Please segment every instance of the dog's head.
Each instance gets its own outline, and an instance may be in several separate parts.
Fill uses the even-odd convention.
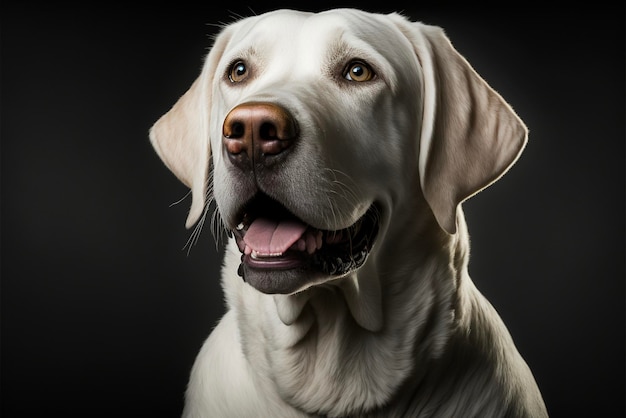
[[[378,241],[394,239],[389,229],[394,224],[397,234],[402,224],[425,210],[444,232],[454,235],[459,204],[499,178],[516,161],[526,142],[526,128],[504,100],[490,88],[453,48],[441,29],[409,21],[397,14],[381,15],[344,9],[315,14],[290,11],[279,11],[247,18],[225,27],[216,39],[197,81],[151,129],[150,139],[165,164],[192,190],[193,200],[186,226],[195,224],[207,205],[207,191],[212,189],[223,224],[234,235],[242,255],[242,274],[251,285],[264,293],[291,293],[359,270]],[[408,201],[427,202],[412,213],[396,210]]]

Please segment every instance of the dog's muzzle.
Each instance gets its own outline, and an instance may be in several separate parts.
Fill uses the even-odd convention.
[[[252,286],[265,293],[279,293],[286,294],[298,291],[311,285],[344,275],[358,268],[365,262],[378,231],[379,210],[374,204],[355,224],[340,230],[325,230],[313,227],[297,217],[282,203],[270,197],[271,190],[264,191],[262,187],[281,187],[267,180],[280,169],[297,147],[300,134],[297,122],[290,112],[282,106],[267,102],[249,102],[238,105],[227,114],[223,124],[223,139],[224,153],[234,169],[247,178],[254,178],[257,190],[250,197],[240,196],[247,200],[238,216],[238,226],[232,231],[242,255],[242,262],[238,273]]]

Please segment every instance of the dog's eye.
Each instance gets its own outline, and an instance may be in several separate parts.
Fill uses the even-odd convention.
[[[230,68],[228,76],[230,81],[234,83],[240,82],[244,80],[248,77],[249,72],[245,62],[239,60],[234,63]]]
[[[376,75],[370,66],[361,61],[351,61],[347,66],[343,74],[344,78],[350,81],[362,82],[369,81]]]

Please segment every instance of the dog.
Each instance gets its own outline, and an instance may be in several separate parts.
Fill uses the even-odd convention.
[[[225,25],[215,39],[200,74],[186,93],[150,128],[149,139],[163,162],[192,192],[187,228],[203,224],[211,203],[215,202],[214,220],[228,232],[222,275],[227,310],[196,357],[185,396],[184,417],[545,417],[548,413],[535,379],[498,314],[473,284],[468,273],[469,239],[461,203],[499,179],[516,161],[527,143],[527,128],[506,102],[472,68],[454,48],[441,28],[410,20],[399,13],[379,14],[350,9],[337,9],[318,13],[278,10]]]

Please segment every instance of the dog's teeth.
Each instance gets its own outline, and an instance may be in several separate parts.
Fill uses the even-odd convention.
[[[284,254],[279,252],[275,253],[261,254],[255,250],[251,250],[250,255],[251,258],[255,260],[264,259],[275,257],[279,257],[283,255]]]
[[[244,225],[243,223],[239,223],[236,227],[237,230],[240,231],[244,229]]]
[[[316,249],[318,249],[318,250],[322,247],[323,239],[323,232],[318,230],[316,236]]]
[[[316,238],[313,234],[309,233],[308,233],[306,237],[306,250],[308,254],[312,254],[315,252],[317,244],[316,243]]]

